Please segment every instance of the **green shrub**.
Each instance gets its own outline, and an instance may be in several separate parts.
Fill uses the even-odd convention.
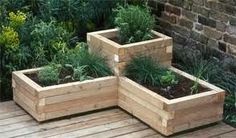
[[[45,57],[46,59],[44,60],[51,61],[56,54],[58,52],[61,50],[65,50],[66,44],[68,43],[70,36],[69,32],[68,32],[63,28],[57,25],[55,21],[52,21],[48,23],[41,21],[41,22],[35,25],[34,29],[31,33],[32,40],[31,45],[32,46],[34,51],[33,51],[36,58],[36,62],[43,60],[40,58]]]
[[[151,14],[148,8],[142,8],[138,6],[132,6],[122,7],[120,6],[117,10],[117,15],[115,19],[115,23],[116,25],[119,29],[119,38],[121,43],[129,43],[141,41],[150,39],[153,37],[151,33],[151,31],[154,27],[155,23],[155,19]]]
[[[57,84],[59,79],[60,65],[51,64],[51,65],[46,66],[38,72],[38,78],[41,84],[42,83],[44,85],[48,86],[49,85]]]

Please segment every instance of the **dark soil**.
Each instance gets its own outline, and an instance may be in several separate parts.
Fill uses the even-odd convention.
[[[50,85],[45,85],[43,84],[39,81],[37,73],[32,73],[34,74],[25,74],[25,75],[38,84],[43,87],[55,85],[63,84],[71,82],[75,82],[78,80],[74,80],[70,78],[64,79],[62,81],[61,79],[59,83],[55,83]]]
[[[121,45],[124,45],[128,43],[124,43],[120,42],[119,37],[117,35],[116,37],[108,38],[109,39]],[[156,35],[152,35],[153,38],[149,39],[150,40],[159,38],[160,37]],[[136,43],[138,42],[134,42],[132,43]],[[140,40],[139,42],[141,42]]]
[[[193,81],[181,76],[178,77],[180,77],[179,80],[178,84],[171,87],[167,90],[168,89],[164,88],[153,86],[146,84],[140,84],[147,88],[160,95],[168,99],[174,99],[190,95],[192,95],[191,92],[191,87],[192,87],[194,83]],[[199,92],[197,93],[200,93],[208,91],[209,89],[204,87],[200,85],[199,84],[198,90]]]

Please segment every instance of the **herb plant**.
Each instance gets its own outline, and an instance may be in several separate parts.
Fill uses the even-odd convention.
[[[150,11],[147,7],[145,8],[137,6],[131,6],[121,7],[121,6],[115,11],[117,11],[117,15],[115,19],[115,23],[119,30],[119,38],[121,43],[130,43],[137,42],[150,39],[153,37],[151,31],[154,27],[155,23],[155,18],[151,15]]]
[[[166,71],[160,78],[160,84],[165,87],[172,86],[178,84],[178,80],[176,76],[173,72],[169,71]]]
[[[38,74],[38,76],[39,82],[43,84],[44,85],[50,85],[57,84],[57,83],[59,79],[60,65],[50,64],[52,65],[50,65],[43,67],[44,68],[40,70]]]

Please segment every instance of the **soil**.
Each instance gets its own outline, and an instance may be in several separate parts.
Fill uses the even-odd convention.
[[[107,38],[121,45],[124,45],[128,43],[121,43],[118,37],[119,36],[109,38]],[[159,38],[159,36],[155,35],[151,35],[154,37],[148,40],[150,40]],[[136,43],[138,42],[134,42],[132,43]],[[140,40],[139,42],[141,42]]]
[[[33,73],[31,74],[25,74],[25,75],[38,84],[43,87],[55,85],[63,84],[71,82],[76,82],[76,80],[72,80],[71,78],[63,79],[65,80],[60,80],[60,82],[58,83],[53,84],[49,85],[45,85],[43,84],[39,81],[37,73]]]
[[[194,83],[193,81],[181,76],[179,76],[179,80],[178,84],[171,87],[167,90],[168,89],[164,88],[153,86],[146,84],[140,84],[147,88],[156,93],[168,99],[174,99],[187,96],[192,95],[191,91],[191,87],[192,87]],[[211,89],[209,89],[204,87],[200,85],[199,85],[198,89],[198,93],[206,92],[207,91]]]

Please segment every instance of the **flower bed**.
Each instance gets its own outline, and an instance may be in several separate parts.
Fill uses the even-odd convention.
[[[50,86],[43,87],[39,85],[26,76],[26,74],[32,74],[37,72],[41,69],[31,69],[29,70],[25,70],[13,72],[12,79],[13,84],[14,101],[22,107],[29,113],[38,121],[43,121],[51,119],[83,112],[115,106],[117,105],[117,78],[113,76],[104,77],[96,78],[92,80],[88,80],[81,82],[73,82],[69,83]]]
[[[118,106],[119,106],[130,113],[146,123],[158,131],[165,135],[170,135],[181,131],[200,126],[208,124],[222,120],[223,109],[223,105],[224,101],[225,91],[206,82],[199,79],[199,84],[209,90],[196,94],[170,100],[161,96],[150,90],[130,79],[126,77],[120,77],[119,81],[118,94]],[[190,80],[190,81],[194,81],[196,78],[190,75],[175,68],[171,67],[170,70]]]

